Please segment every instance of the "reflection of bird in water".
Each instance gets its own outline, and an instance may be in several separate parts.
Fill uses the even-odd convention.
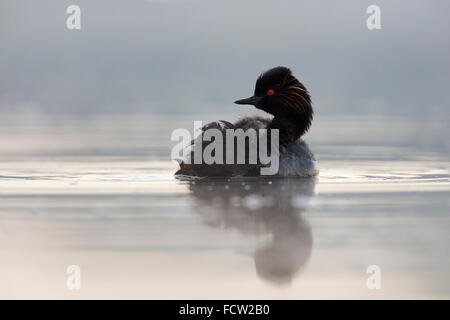
[[[314,195],[315,178],[289,179],[259,179],[242,181],[225,179],[221,180],[200,180],[190,183],[190,189],[195,201],[196,212],[201,215],[204,223],[212,227],[222,227],[237,230],[245,235],[270,236],[270,240],[257,248],[254,254],[254,258],[257,274],[264,279],[277,283],[289,283],[293,277],[308,260],[312,249],[313,238],[311,229],[306,220],[301,217],[301,213],[305,211],[309,200]]]

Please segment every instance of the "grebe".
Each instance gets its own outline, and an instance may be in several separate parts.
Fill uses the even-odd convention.
[[[235,101],[236,104],[245,105],[251,105],[272,115],[272,119],[257,116],[245,117],[233,123],[221,120],[209,123],[202,128],[202,132],[211,129],[218,129],[224,137],[227,129],[241,129],[245,131],[249,129],[267,129],[269,136],[272,129],[279,129],[279,163],[278,170],[275,176],[313,176],[318,174],[317,164],[313,154],[306,143],[301,138],[310,128],[313,118],[313,110],[310,95],[305,86],[296,79],[289,68],[279,66],[263,72],[257,79],[253,96],[248,98]],[[193,160],[193,152],[190,153],[188,161],[180,161],[180,168],[174,175],[201,177],[224,177],[247,176],[260,176],[261,161],[254,164],[247,162],[248,158],[244,164],[228,164],[223,160],[223,164],[215,163],[210,164],[202,163],[196,164]],[[254,147],[254,143],[246,141],[246,149]],[[203,142],[203,149],[208,144]],[[201,135],[196,139],[203,139]],[[197,140],[192,143],[195,145]]]

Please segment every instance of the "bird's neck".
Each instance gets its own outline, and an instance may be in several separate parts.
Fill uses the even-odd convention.
[[[309,128],[311,124],[312,118],[312,111],[311,113],[299,115],[300,116],[291,116],[287,117],[281,116],[275,116],[272,120],[267,129],[279,129],[279,142],[280,146],[286,146],[293,142],[297,141]]]

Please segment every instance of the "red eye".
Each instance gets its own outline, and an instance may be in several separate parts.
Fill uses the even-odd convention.
[[[274,94],[276,92],[274,90],[270,89],[266,92],[266,95],[270,96]]]

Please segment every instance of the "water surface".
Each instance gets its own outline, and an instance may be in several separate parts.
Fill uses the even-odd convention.
[[[192,128],[195,117],[131,116],[84,117],[68,116],[35,116],[0,118],[0,298],[223,298],[228,299],[253,298],[293,299],[314,298],[450,298],[450,234],[448,163],[448,126],[444,121],[378,117],[318,117],[306,138],[319,161],[320,176],[308,179],[261,179],[201,181],[178,181],[172,176],[178,165],[170,160],[170,132],[176,128]],[[82,272],[82,290],[72,291],[66,288],[66,267],[79,264]],[[382,275],[382,289],[370,291],[366,285],[368,265],[379,265]]]

